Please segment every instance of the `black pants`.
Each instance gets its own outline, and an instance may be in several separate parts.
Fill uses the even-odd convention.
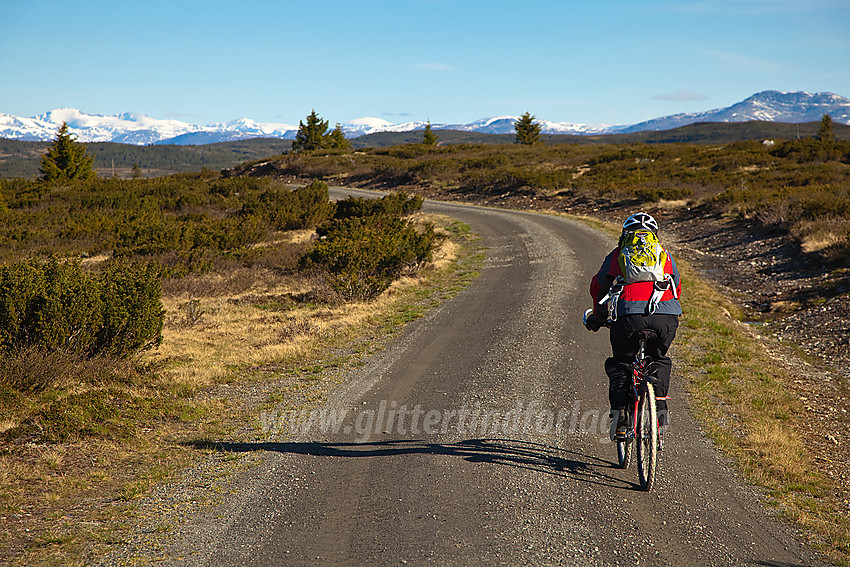
[[[658,336],[646,343],[646,354],[657,363],[657,383],[655,389],[657,397],[667,397],[672,366],[672,361],[666,354],[675,336],[678,325],[678,315],[652,314],[654,315],[628,315],[620,317],[612,324],[610,331],[610,339],[613,355],[605,361],[605,369],[610,381],[609,398],[612,410],[620,410],[634,402],[631,374],[631,366],[639,347],[638,339],[633,336],[636,332],[651,328]],[[667,407],[666,400],[658,400],[657,407],[661,424],[667,425]]]

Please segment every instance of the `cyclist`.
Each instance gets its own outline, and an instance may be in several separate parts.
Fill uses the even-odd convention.
[[[662,259],[665,282],[637,281],[627,284],[621,267],[620,254],[626,238],[640,231],[649,231],[657,239],[658,225],[655,219],[647,213],[639,212],[628,217],[624,222],[618,246],[606,256],[599,271],[592,279],[590,290],[594,302],[593,311],[586,319],[586,329],[596,332],[611,317],[610,336],[612,356],[605,361],[605,370],[610,380],[609,393],[612,420],[617,420],[616,436],[627,434],[629,420],[625,409],[633,402],[631,372],[631,363],[638,352],[638,341],[634,333],[646,329],[654,330],[657,337],[646,342],[646,354],[657,363],[656,383],[657,407],[661,432],[668,424],[667,396],[672,365],[667,353],[678,327],[678,318],[682,311],[678,298],[681,287],[680,276],[674,260],[664,249]]]

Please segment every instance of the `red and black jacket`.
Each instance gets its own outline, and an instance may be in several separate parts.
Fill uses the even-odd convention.
[[[590,287],[590,292],[594,302],[594,312],[597,316],[604,317],[608,315],[608,306],[598,304],[609,291],[614,283],[623,276],[619,262],[620,247],[619,246],[606,256],[598,273],[593,277]],[[616,303],[616,317],[633,314],[648,315],[648,306],[655,290],[654,282],[646,282],[636,282],[624,285]],[[679,272],[671,255],[667,251],[667,260],[663,271],[672,277],[675,294],[672,288],[665,291],[653,313],[659,314],[681,315],[682,311],[678,298],[681,290],[681,280]]]

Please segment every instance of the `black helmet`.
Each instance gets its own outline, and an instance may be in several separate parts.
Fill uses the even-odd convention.
[[[655,219],[650,215],[643,212],[639,212],[628,217],[624,222],[622,229],[623,233],[630,232],[641,229],[648,230],[656,234],[658,230],[658,225]]]

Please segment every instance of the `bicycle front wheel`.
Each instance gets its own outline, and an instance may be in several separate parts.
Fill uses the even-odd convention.
[[[632,439],[625,439],[623,440],[617,440],[616,443],[617,447],[618,463],[619,468],[624,469],[628,468],[631,461],[632,447]]]
[[[652,489],[656,476],[657,462],[658,430],[657,415],[655,395],[653,386],[645,383],[641,390],[638,403],[637,442],[637,456],[640,484],[643,490],[648,491]]]

